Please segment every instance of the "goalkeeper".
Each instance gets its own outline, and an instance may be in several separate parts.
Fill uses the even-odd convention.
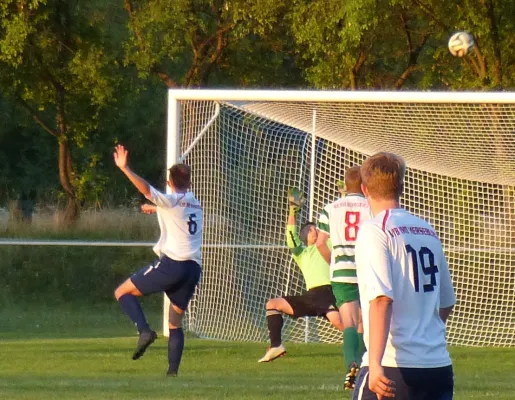
[[[285,354],[286,350],[281,341],[281,332],[283,324],[283,313],[295,318],[310,316],[324,316],[331,322],[334,327],[341,331],[343,330],[343,325],[331,287],[328,264],[319,252],[315,244],[317,239],[318,231],[314,223],[308,222],[302,226],[298,234],[297,229],[297,214],[305,201],[301,192],[296,187],[288,190],[289,214],[286,233],[288,247],[293,254],[293,258],[298,265],[304,277],[308,291],[301,295],[295,296],[285,296],[268,300],[266,304],[266,312],[267,322],[271,344],[267,352],[258,362],[269,362]]]

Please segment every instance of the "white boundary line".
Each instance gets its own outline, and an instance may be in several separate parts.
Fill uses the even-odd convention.
[[[117,241],[94,241],[72,240],[44,240],[10,239],[0,239],[0,246],[5,245],[36,246],[77,246],[120,247],[151,247],[155,245],[155,242],[139,242]],[[279,249],[277,250],[287,249],[287,245],[265,244],[222,244],[204,244],[202,248],[221,248],[244,249]],[[481,252],[503,254],[515,254],[515,248],[502,247],[496,248],[480,248],[458,247],[444,247],[445,252],[476,253]]]

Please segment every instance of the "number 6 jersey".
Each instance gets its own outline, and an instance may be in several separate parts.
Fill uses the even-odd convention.
[[[157,206],[157,215],[161,233],[159,240],[152,250],[160,257],[164,254],[170,258],[177,261],[193,260],[201,265],[201,251],[203,224],[203,212],[199,201],[197,200],[192,192],[164,194],[150,186],[151,193],[148,199]]]
[[[330,276],[332,282],[349,283],[358,284],[357,280],[355,260],[355,244],[360,225],[370,218],[370,211],[368,203],[363,195],[353,193],[345,196],[325,206],[321,212],[318,220],[317,227],[320,231],[324,232],[330,236],[333,248],[331,253]]]
[[[456,300],[448,267],[440,239],[430,224],[402,209],[384,210],[361,226],[356,246],[356,259],[360,298],[363,316],[365,345],[369,348],[369,303],[380,296],[386,296],[392,299],[392,314],[389,334],[382,362],[383,367],[435,368],[451,365],[446,343],[446,327],[439,315],[439,309],[453,306]],[[363,365],[368,365],[368,355],[364,354]]]

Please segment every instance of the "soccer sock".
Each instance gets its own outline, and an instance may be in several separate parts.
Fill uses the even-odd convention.
[[[363,334],[358,332],[359,341],[358,346],[358,365],[361,365],[364,353],[366,352],[366,348],[364,343]]]
[[[281,313],[277,310],[266,310],[267,319],[267,323],[269,332],[270,341],[271,343],[271,347],[276,347],[280,346],[282,342],[281,337],[281,332],[283,324],[283,318]]]
[[[348,370],[352,362],[356,362],[358,358],[359,337],[356,329],[352,327],[350,328],[346,328],[343,333],[343,354],[347,369]]]
[[[142,308],[140,303],[136,297],[130,294],[126,294],[117,299],[122,309],[129,317],[133,321],[137,328],[140,333],[146,331],[150,331],[150,328],[145,316]]]
[[[168,374],[177,374],[181,360],[184,347],[184,333],[182,328],[176,328],[174,329],[169,329],[168,352],[168,357],[169,365]]]

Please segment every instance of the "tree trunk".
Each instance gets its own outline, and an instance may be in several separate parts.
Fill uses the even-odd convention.
[[[72,160],[67,135],[67,130],[64,117],[65,113],[64,104],[64,88],[60,87],[57,91],[57,108],[56,117],[59,136],[58,135],[59,147],[59,157],[58,161],[59,169],[59,179],[67,198],[67,202],[61,223],[67,226],[72,225],[77,221],[80,215],[80,211],[76,196],[76,192],[72,182],[73,174]]]

